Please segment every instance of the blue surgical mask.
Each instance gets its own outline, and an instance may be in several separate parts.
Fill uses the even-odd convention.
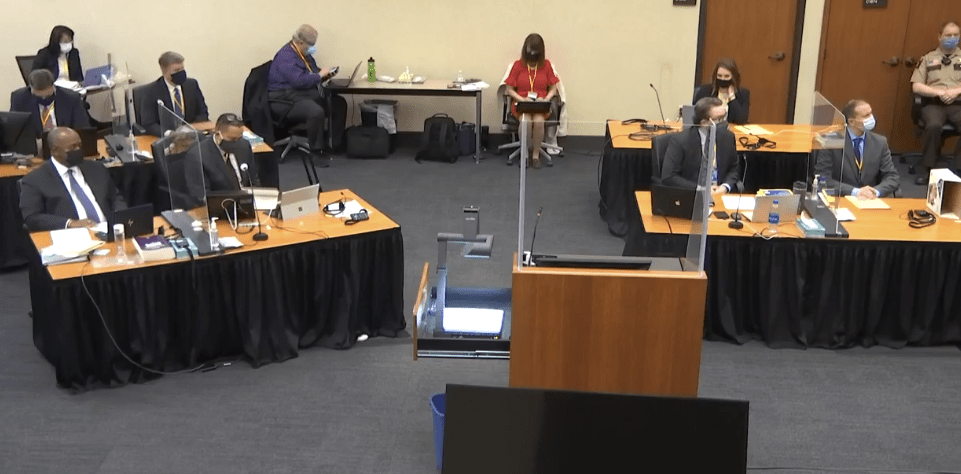
[[[865,119],[864,118],[863,126],[865,131],[870,131],[874,129],[876,124],[876,120],[873,114]]]
[[[945,38],[941,40],[941,45],[944,50],[949,51],[953,50],[958,46],[959,42],[959,37],[948,37],[950,38]]]
[[[316,54],[317,50],[317,49],[316,45],[312,45],[308,47],[306,53],[308,55],[312,55]]]

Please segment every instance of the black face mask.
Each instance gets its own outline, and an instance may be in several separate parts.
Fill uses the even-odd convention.
[[[731,86],[733,81],[729,79],[727,80],[716,79],[715,81],[718,88],[721,89],[727,88]]]
[[[82,150],[79,149],[75,150],[66,151],[65,162],[68,167],[72,167],[79,166],[83,162],[84,158]]]
[[[243,143],[239,140],[229,140],[223,139],[219,145],[224,152],[232,154],[237,155],[242,148]]]
[[[171,79],[174,85],[182,85],[186,81],[187,77],[185,70],[184,70],[171,74]]]
[[[52,104],[53,103],[55,99],[55,94],[50,94],[52,95],[46,97],[36,96],[37,100],[40,104],[44,106],[48,106]]]

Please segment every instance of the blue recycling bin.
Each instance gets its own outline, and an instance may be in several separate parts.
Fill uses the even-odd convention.
[[[437,393],[430,396],[430,403],[433,419],[433,426],[434,444],[437,468],[439,471],[442,467],[445,415],[446,393]]]

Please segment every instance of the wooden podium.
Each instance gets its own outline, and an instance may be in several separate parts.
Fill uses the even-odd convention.
[[[525,267],[518,270],[515,264],[513,275],[513,292],[510,370],[510,387],[521,387],[657,395],[697,396],[707,282],[706,274],[689,272],[608,270]]]

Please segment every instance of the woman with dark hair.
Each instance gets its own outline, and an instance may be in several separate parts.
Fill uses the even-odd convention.
[[[74,31],[67,26],[59,25],[53,28],[50,36],[48,45],[38,51],[33,64],[33,70],[46,69],[52,72],[56,81],[64,80],[78,82],[84,82],[84,72],[81,65],[79,51],[73,46],[74,36]]]
[[[559,80],[554,73],[553,67],[546,58],[543,38],[538,34],[532,33],[525,39],[519,60],[515,61],[506,79],[507,93],[514,101],[511,107],[512,113],[517,117],[515,106],[517,102],[534,100],[549,101],[557,94],[557,84]],[[544,138],[544,121],[549,118],[549,114],[532,114],[532,137],[530,142],[533,146],[530,151],[531,165],[535,168],[540,168],[540,146]]]
[[[727,119],[728,123],[741,124],[749,123],[750,92],[747,88],[741,87],[741,76],[736,62],[729,58],[722,58],[717,61],[712,74],[712,79],[710,83],[699,86],[695,91],[693,103],[705,97],[717,97],[723,102],[727,110]]]

